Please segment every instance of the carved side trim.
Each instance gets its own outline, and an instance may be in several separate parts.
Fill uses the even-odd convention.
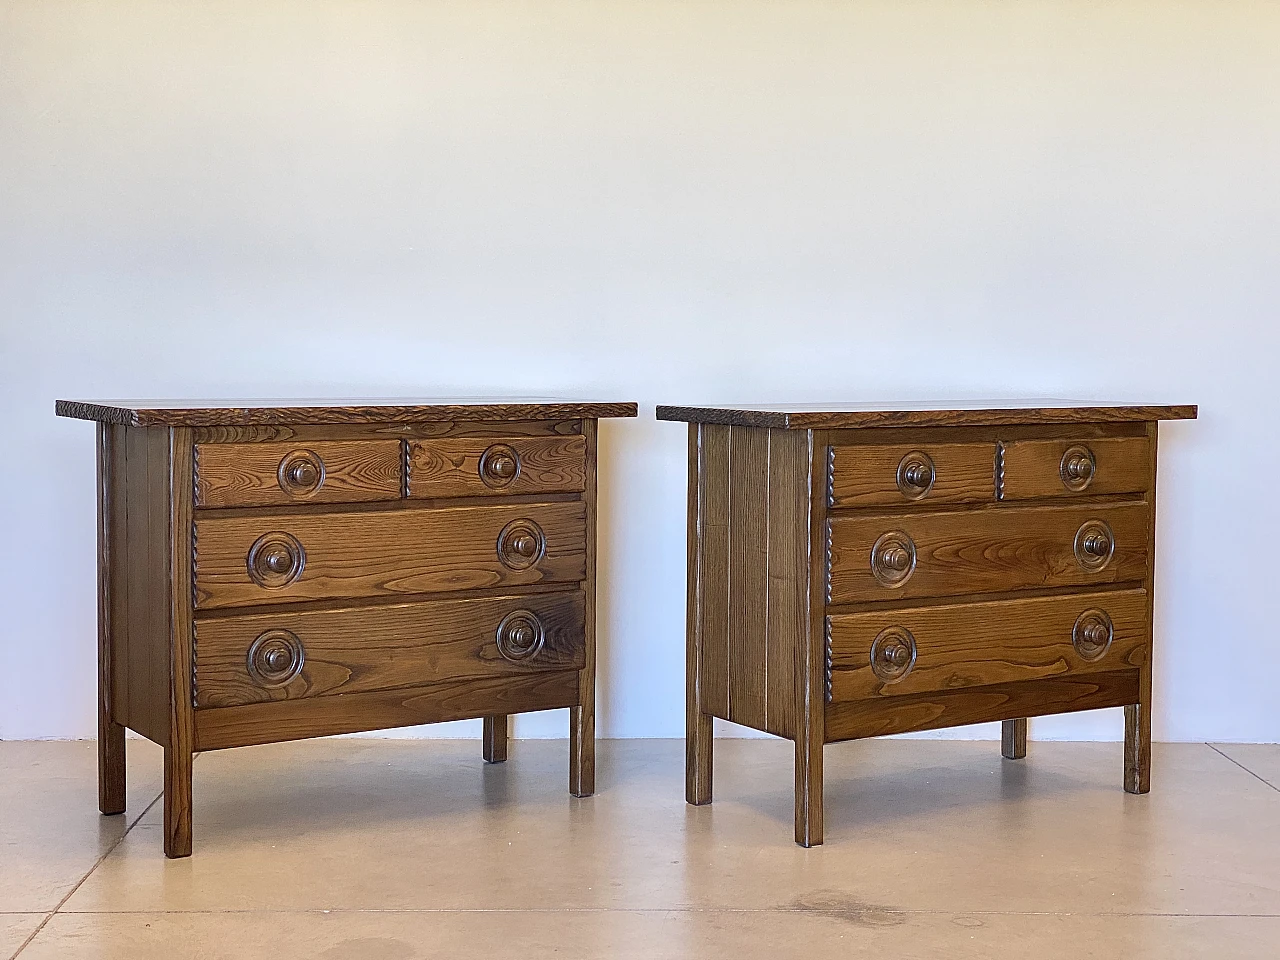
[[[996,442],[995,463],[995,497],[997,501],[1003,501],[1005,478],[1005,448],[1003,442]]]
[[[410,494],[410,482],[412,458],[410,441],[407,439],[401,439],[401,495],[402,499],[407,499]]]
[[[830,620],[826,620],[824,627],[825,643],[825,700],[829,703],[833,698],[833,663]]]
[[[834,445],[827,446],[827,465],[825,482],[827,503],[829,507],[835,505],[834,484],[834,473],[836,453]]]

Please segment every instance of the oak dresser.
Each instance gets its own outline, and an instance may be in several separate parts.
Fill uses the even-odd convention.
[[[1055,401],[977,404],[965,409],[901,406],[705,408],[658,406],[658,418],[689,422],[686,799],[696,805],[712,798],[712,717],[718,717],[795,741],[795,839],[806,847],[822,841],[822,747],[830,742],[988,721],[1003,721],[1003,756],[1025,757],[1027,717],[1122,705],[1125,709],[1124,790],[1135,794],[1149,791],[1157,426],[1159,420],[1195,418],[1195,406],[1078,406]]]
[[[583,797],[594,790],[596,446],[598,418],[636,416],[632,403],[370,401],[266,401],[245,404],[58,401],[58,415],[98,421],[99,797],[103,814],[122,813],[125,802],[124,728],[164,746],[164,849],[171,858],[191,854],[192,758],[199,751],[464,718],[484,718],[483,758],[505,760],[508,714],[571,707],[569,791]]]

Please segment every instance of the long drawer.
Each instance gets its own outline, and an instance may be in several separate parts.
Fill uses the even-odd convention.
[[[585,597],[576,592],[477,599],[449,599],[354,608],[305,611],[283,610],[270,613],[201,619],[196,626],[196,707],[217,707],[423,686],[443,681],[526,676],[531,673],[582,669],[585,662]]]
[[[1129,590],[834,615],[827,618],[829,699],[835,702],[956,690],[986,685],[1139,667],[1148,657],[1146,590]]]
[[[319,513],[286,515],[263,512],[240,516],[203,515],[195,519],[195,608],[200,609],[309,600],[396,596],[581,581],[586,574],[586,515],[582,502],[551,503]]]
[[[1000,508],[984,510],[873,516],[840,516],[829,520],[828,600],[835,603],[1001,592],[1029,588],[1098,585],[1145,579],[1147,569],[1149,508],[1144,502],[1123,504]]]

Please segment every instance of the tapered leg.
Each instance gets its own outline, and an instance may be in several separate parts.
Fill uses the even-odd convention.
[[[98,423],[97,428],[98,661],[98,765],[99,807],[103,814],[112,815],[124,813],[126,807],[125,728],[113,720],[114,670],[112,627],[111,565],[113,509],[116,481],[112,474],[112,448],[117,428]]]
[[[1026,754],[1027,728],[1028,723],[1026,718],[1002,721],[1002,756],[1007,759],[1015,760],[1025,758]]]
[[[823,841],[822,741],[802,736],[795,741],[795,842],[804,847],[820,845]]]
[[[1151,739],[1150,712],[1147,702],[1124,707],[1125,725],[1124,775],[1124,788],[1126,792],[1134,794],[1147,794],[1150,790],[1151,754]]]
[[[508,722],[508,715],[496,715],[483,717],[483,732],[482,751],[483,759],[489,763],[497,763],[504,762],[507,758]]]
[[[192,851],[192,772],[193,754],[188,750],[182,750],[166,747],[164,753],[164,848],[166,857],[175,858],[190,856]]]

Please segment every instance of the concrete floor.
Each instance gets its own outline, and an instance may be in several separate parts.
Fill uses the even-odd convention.
[[[1024,762],[1002,762],[996,742],[893,740],[843,744],[826,749],[826,845],[806,851],[792,844],[791,744],[764,740],[717,740],[715,804],[695,809],[683,803],[683,744],[677,740],[600,742],[598,795],[578,802],[567,796],[564,741],[515,741],[506,765],[484,766],[477,741],[323,740],[202,755],[195,765],[195,855],[189,860],[166,862],[161,852],[158,748],[129,741],[129,814],[105,819],[96,813],[94,744],[0,742],[0,958],[244,958],[354,960],[601,958],[968,958],[1280,958],[1280,746],[1157,745],[1151,796],[1124,795],[1119,744],[1033,743]]]

